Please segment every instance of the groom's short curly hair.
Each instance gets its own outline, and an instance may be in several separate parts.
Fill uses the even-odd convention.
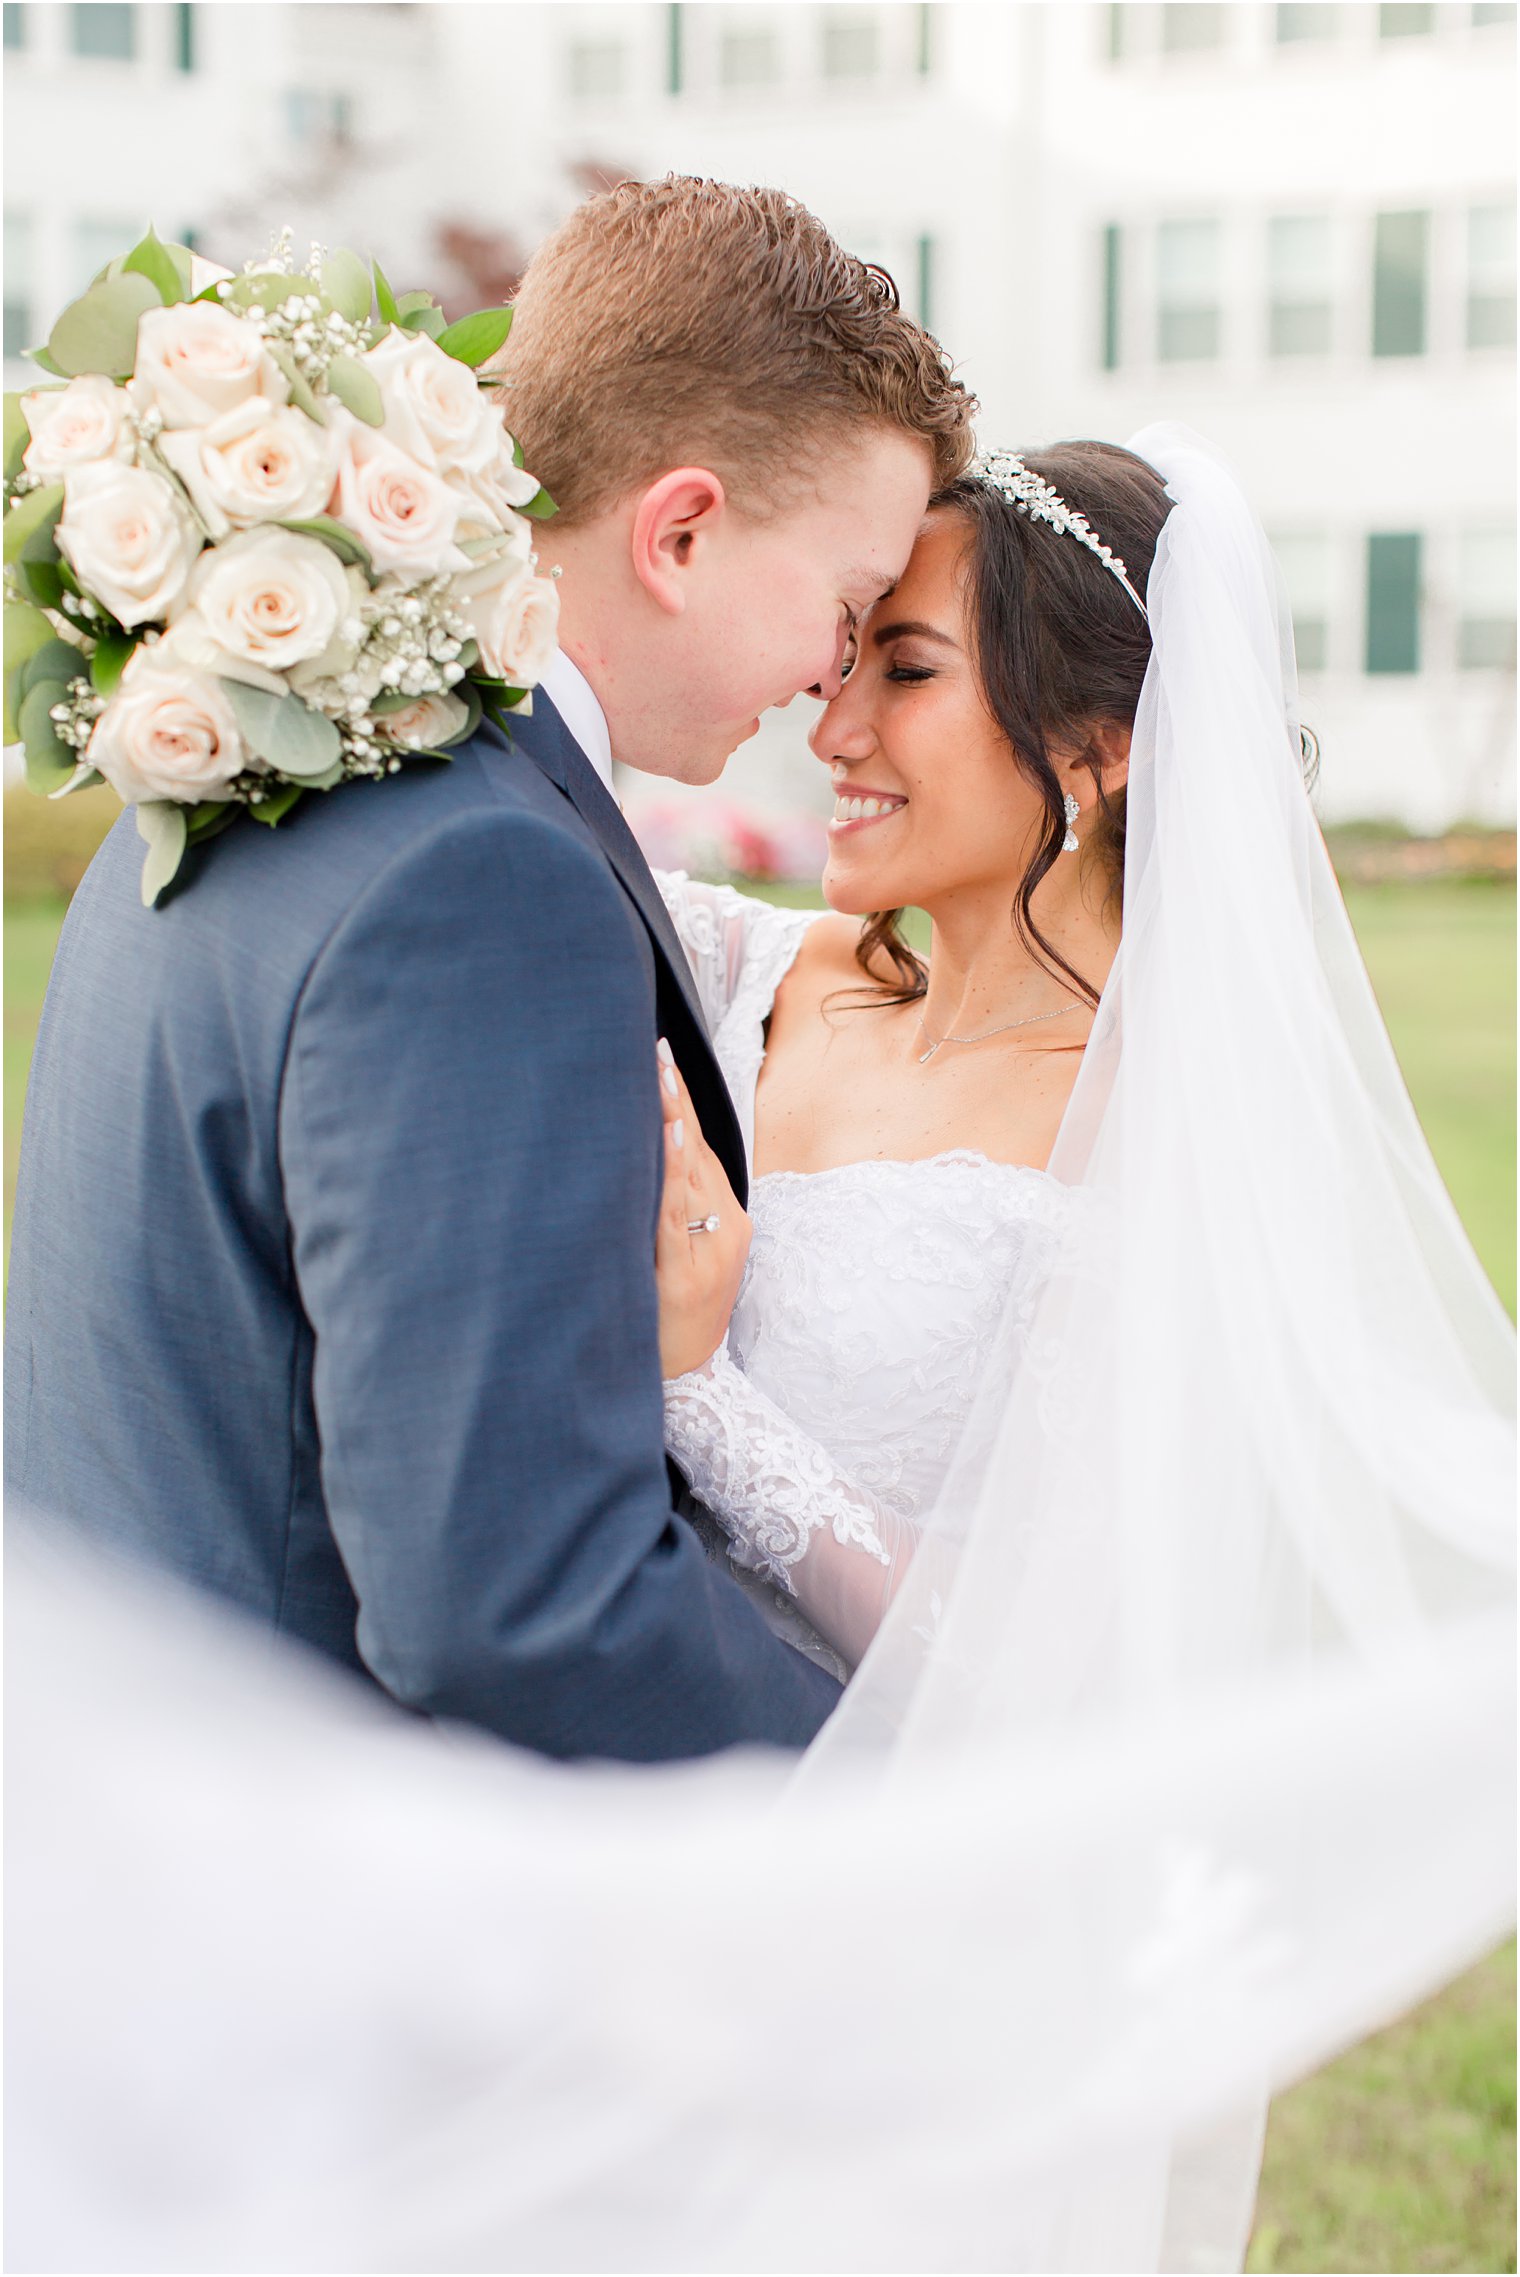
[[[742,507],[755,512],[781,504],[796,478],[833,448],[844,450],[865,421],[896,428],[926,445],[936,487],[954,480],[970,459],[973,398],[954,376],[939,344],[901,310],[891,277],[845,251],[811,212],[783,192],[673,175],[654,183],[627,182],[582,204],[535,254],[517,295],[512,333],[496,367],[508,426],[567,522],[585,522],[675,465],[710,464]]]

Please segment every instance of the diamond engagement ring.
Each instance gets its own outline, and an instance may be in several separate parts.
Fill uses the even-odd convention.
[[[720,1228],[721,1220],[717,1214],[712,1214],[701,1221],[689,1221],[687,1228],[689,1234],[716,1232]]]

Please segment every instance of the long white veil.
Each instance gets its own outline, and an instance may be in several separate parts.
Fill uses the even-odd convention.
[[[320,1672],[24,1532],[11,1581],[11,2265],[35,2269],[1148,2270],[1239,2266],[1266,2095],[1431,1989],[1505,1931],[1513,1893],[1512,1337],[1446,1198],[1398,1076],[1302,786],[1287,616],[1267,545],[1226,469],[1181,429],[1134,438],[1175,498],[1148,588],[1154,647],[1131,754],[1124,940],[1052,1167],[1077,1190],[1070,1245],[1033,1313],[1013,1318],[932,1532],[836,1715],[798,1769],[764,1757],[665,1771],[554,1770],[479,1738],[401,1726]]]

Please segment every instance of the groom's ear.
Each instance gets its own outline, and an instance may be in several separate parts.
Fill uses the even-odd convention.
[[[663,474],[642,493],[635,506],[631,534],[632,566],[637,579],[660,609],[675,617],[685,612],[691,574],[717,530],[726,509],[725,489],[716,474],[705,468],[685,467]]]

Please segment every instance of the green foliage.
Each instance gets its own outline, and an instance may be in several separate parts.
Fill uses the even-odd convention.
[[[480,366],[496,353],[504,343],[510,330],[513,311],[504,306],[476,312],[449,326],[438,335],[438,345],[458,360],[472,367]]]
[[[67,782],[76,773],[77,753],[59,738],[49,712],[67,698],[67,684],[56,679],[38,678],[30,682],[20,700],[16,716],[26,755],[26,776],[29,789],[47,795]]]
[[[4,396],[4,474],[8,483],[21,471],[25,452],[31,439],[19,392],[6,392]]]
[[[384,411],[380,389],[372,373],[353,357],[338,355],[329,362],[326,376],[328,389],[357,418],[374,428],[383,425]]]
[[[378,259],[372,263],[376,304],[382,324],[388,326],[400,325],[401,320],[400,308]]]
[[[50,484],[25,493],[4,513],[3,558],[7,564],[18,563],[29,543],[42,531],[51,533],[62,511],[64,499],[63,484]]]
[[[138,643],[130,636],[123,633],[106,633],[99,638],[90,661],[90,676],[97,693],[108,697],[113,694]]]
[[[270,357],[287,381],[291,403],[320,425],[325,423],[321,405],[309,382],[300,371],[291,352],[281,343],[272,341],[265,344]]]
[[[129,377],[135,365],[138,322],[146,310],[163,305],[158,287],[148,275],[126,271],[93,286],[61,313],[46,345],[53,369],[71,377],[93,371],[118,379]]]
[[[288,784],[272,789],[258,805],[249,807],[247,811],[251,819],[274,828],[305,794],[302,785]]]
[[[4,607],[4,741],[8,746],[20,739],[16,712],[24,689],[21,682],[21,668],[55,639],[53,628],[41,611],[26,604],[7,598]]]
[[[556,503],[542,485],[535,495],[520,511],[530,518],[537,519],[547,519],[558,511]]]
[[[46,347],[28,349],[23,352],[27,360],[35,363],[43,370],[61,379],[65,379],[69,376],[51,354]]]
[[[343,524],[329,517],[318,516],[305,519],[293,519],[280,522],[278,526],[318,540],[329,546],[347,566],[361,567],[373,584],[376,577],[371,556],[361,540]]]
[[[188,841],[187,810],[182,804],[169,801],[143,801],[136,807],[136,827],[148,848],[141,876],[141,896],[144,906],[151,908],[177,875]]]
[[[188,296],[190,269],[188,252],[182,248],[171,249],[165,246],[150,226],[145,238],[123,259],[121,274],[140,274],[153,285],[162,304],[168,305],[180,302]],[[183,255],[183,270],[174,257],[175,251]]]
[[[363,323],[370,318],[373,298],[372,278],[367,264],[355,252],[339,248],[323,264],[320,274],[321,291],[337,311],[352,322]]]
[[[249,748],[276,773],[306,781],[325,775],[341,757],[340,733],[332,721],[291,695],[277,696],[228,678],[220,682],[236,717],[240,731]]]

